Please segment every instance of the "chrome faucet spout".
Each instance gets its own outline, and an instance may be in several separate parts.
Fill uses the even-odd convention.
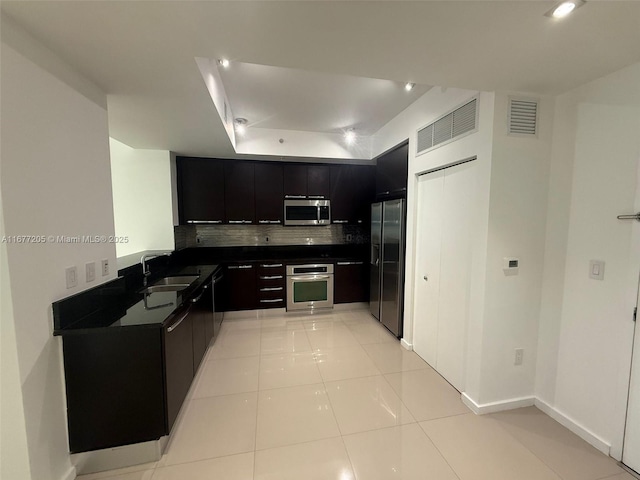
[[[144,276],[143,283],[144,286],[147,286],[147,279],[151,274],[149,266],[146,261],[160,256],[170,256],[173,252],[157,252],[155,253],[149,253],[142,255],[141,260],[143,275]]]

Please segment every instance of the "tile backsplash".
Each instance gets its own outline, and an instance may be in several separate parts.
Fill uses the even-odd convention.
[[[287,227],[280,225],[183,225],[174,227],[176,250],[191,247],[263,246],[318,245],[353,244],[367,244],[370,240],[369,226],[333,224],[329,226],[305,227]]]

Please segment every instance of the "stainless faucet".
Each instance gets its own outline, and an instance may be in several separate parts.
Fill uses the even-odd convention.
[[[157,252],[155,253],[149,253],[145,254],[141,257],[141,261],[144,278],[143,281],[143,286],[147,287],[147,280],[151,273],[149,267],[146,262],[147,260],[161,256],[170,256],[173,252]]]

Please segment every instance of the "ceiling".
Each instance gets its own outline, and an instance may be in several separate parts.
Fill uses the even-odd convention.
[[[405,82],[369,78],[338,74],[312,72],[306,70],[233,62],[228,67],[219,69],[223,84],[235,116],[247,119],[249,127],[329,133],[343,133],[352,127],[361,135],[371,135],[425,93],[430,87],[416,84],[410,92],[405,91]]]
[[[278,128],[337,129],[350,118],[372,131],[384,120],[382,112],[396,111],[409,97],[391,93],[386,108],[361,112],[368,103],[363,97],[331,104],[301,96],[323,86],[323,79],[349,84],[349,77],[364,77],[374,91],[375,79],[459,88],[558,94],[640,61],[640,2],[610,0],[589,2],[561,22],[543,16],[556,2],[543,1],[375,1],[371,2],[285,1],[6,1],[1,1],[2,11],[108,93],[110,134],[131,147],[171,150],[185,155],[234,156],[234,152],[197,67],[195,57],[228,58],[238,67],[223,73],[233,109],[240,116]],[[262,73],[286,82],[286,89],[274,89],[274,85],[259,85]],[[240,78],[242,70],[256,75]],[[352,84],[343,96],[358,89]]]

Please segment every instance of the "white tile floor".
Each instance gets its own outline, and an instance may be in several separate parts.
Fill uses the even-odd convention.
[[[413,352],[409,352],[364,310],[352,310],[323,315],[225,319],[219,338],[207,354],[179,418],[163,458],[157,463],[78,477],[83,480],[106,478],[113,480],[351,480],[633,480],[614,463],[534,407],[479,417],[467,411],[456,391]]]

